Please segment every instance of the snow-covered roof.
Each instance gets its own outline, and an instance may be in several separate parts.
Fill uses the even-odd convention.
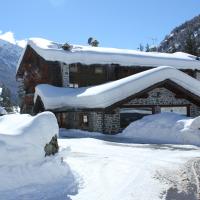
[[[78,63],[78,62],[89,65],[92,64],[118,64],[122,66],[151,66],[155,67],[160,66],[171,66],[182,69],[200,69],[200,61],[196,60],[195,56],[181,52],[171,53],[146,52],[144,52],[133,50],[122,49],[110,48],[96,47],[76,45],[72,45],[72,49],[69,51],[63,50],[62,45],[48,40],[40,38],[32,38],[28,40],[27,45],[31,46],[38,54],[46,60],[51,61],[56,61],[63,62],[67,64]],[[19,60],[17,68],[18,70],[26,49],[26,47]]]
[[[169,79],[194,94],[200,97],[200,82],[186,74],[172,67],[164,66],[162,67],[154,68],[122,79],[107,83],[96,86],[88,87],[76,88],[67,88],[55,87],[47,84],[43,84],[36,86],[35,91],[35,97],[34,99],[36,102],[37,96],[40,96],[46,110],[47,109],[54,109],[67,107],[72,108],[105,108],[130,96],[142,91],[147,88],[155,84],[163,81]]]

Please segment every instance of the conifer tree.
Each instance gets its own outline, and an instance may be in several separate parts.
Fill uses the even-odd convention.
[[[9,88],[7,88],[3,83],[2,86],[2,92],[1,96],[2,100],[1,102],[1,106],[5,107],[8,112],[11,112],[12,110],[12,106],[13,106],[11,102],[11,93]]]
[[[150,47],[148,43],[147,42],[145,49],[146,52],[150,52]]]
[[[194,35],[189,33],[187,38],[185,42],[184,50],[185,52],[190,54],[195,55],[197,56],[198,54],[198,49],[196,43],[196,41]]]

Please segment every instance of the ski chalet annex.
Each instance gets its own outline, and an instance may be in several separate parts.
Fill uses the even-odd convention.
[[[20,84],[21,108],[21,112],[33,114],[46,110],[50,110],[56,115],[60,127],[75,129],[80,129],[105,133],[115,133],[119,132],[131,122],[136,120],[146,115],[153,114],[165,111],[177,112],[185,115],[194,117],[200,115],[200,61],[194,56],[180,52],[171,54],[152,52],[142,52],[130,50],[75,45],[67,46],[63,45],[39,38],[34,38],[29,40],[24,50],[18,63],[16,77]]]

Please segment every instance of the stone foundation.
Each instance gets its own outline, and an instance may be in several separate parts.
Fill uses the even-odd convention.
[[[116,108],[108,112],[103,111],[105,110],[93,111],[68,111],[61,113],[56,114],[57,116],[60,127],[71,129],[80,129],[88,131],[96,132],[100,132],[108,134],[113,134],[117,133],[121,131],[120,122],[120,108]],[[124,107],[129,106],[134,108],[134,106],[151,106],[153,113],[158,113],[161,111],[161,107],[164,106],[168,107],[173,106],[181,107],[182,106],[187,108],[187,114],[192,117],[200,116],[200,107],[192,103],[188,100],[183,98],[177,98],[176,94],[167,89],[162,87],[163,88],[157,88],[151,91],[143,98],[135,98],[128,102],[123,105]],[[88,121],[86,124],[83,120],[84,116],[87,116]]]

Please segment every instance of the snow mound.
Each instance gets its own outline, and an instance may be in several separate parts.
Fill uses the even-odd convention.
[[[0,115],[6,115],[7,113],[7,112],[4,108],[0,106]]]
[[[189,121],[188,124],[189,128],[195,130],[200,130],[200,116],[196,117],[196,118]]]
[[[69,152],[67,150],[60,152],[55,156],[45,157],[44,146],[51,140],[52,136],[57,135],[59,130],[56,118],[52,112],[43,112],[34,117],[26,114],[24,115],[17,114],[7,115],[0,117],[0,161],[1,159],[0,168],[1,166],[0,175],[0,191],[2,199],[56,199],[56,194],[60,196],[64,199],[70,193],[75,193],[75,182],[74,177],[68,165],[61,162],[61,156]],[[61,183],[60,187],[57,186]]]
[[[44,155],[44,151],[43,149],[46,143],[47,143],[51,140],[52,136],[57,135],[59,130],[55,116],[51,112],[46,112],[40,114],[35,117],[31,117],[30,115],[22,115],[18,114],[18,115],[13,114],[0,117],[0,157],[1,163],[5,163],[13,165],[14,164],[20,164],[26,162],[32,162],[43,159]],[[11,151],[8,150],[8,147],[13,150]]]
[[[200,117],[199,117],[192,119],[185,116],[180,115],[172,113],[160,113],[162,114],[157,114],[145,117],[140,120],[134,122],[129,125],[119,136],[127,138],[131,138],[135,140],[136,141],[147,143],[166,144],[182,144],[195,145],[200,146]]]

